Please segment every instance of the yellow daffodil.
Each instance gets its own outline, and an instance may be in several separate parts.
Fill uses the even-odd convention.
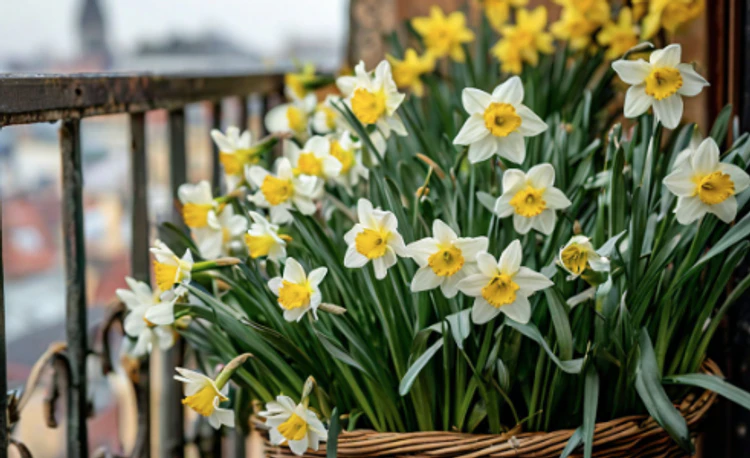
[[[331,155],[331,146],[328,138],[321,136],[313,136],[306,142],[302,148],[298,147],[296,143],[289,141],[284,141],[284,154],[289,160],[292,166],[295,175],[307,175],[317,177],[323,180],[331,180],[339,176],[342,170],[342,163],[335,157]]]
[[[289,236],[279,233],[279,226],[271,223],[267,219],[257,212],[250,211],[249,216],[253,221],[245,237],[245,241],[250,257],[254,259],[266,256],[270,259],[276,261],[283,261],[286,257],[286,249],[287,243],[292,240]]]
[[[186,250],[182,258],[177,257],[168,246],[159,240],[155,240],[153,248],[149,249],[154,256],[154,275],[158,288],[163,292],[171,290],[175,284],[181,285],[188,284],[191,280],[191,273],[193,266],[193,259],[190,250]]]
[[[524,61],[532,66],[537,66],[539,58],[539,53],[549,54],[554,51],[552,35],[544,31],[547,24],[547,11],[545,7],[541,6],[533,10],[519,9],[516,15],[516,24],[503,26],[500,32],[502,37],[490,51],[500,60],[503,71],[520,75]]]
[[[651,0],[648,5],[648,12],[643,20],[642,38],[648,40],[658,33],[661,28],[673,34],[683,25],[699,17],[705,9],[705,0]]]
[[[707,213],[712,213],[727,224],[733,221],[736,216],[738,209],[736,195],[742,192],[750,186],[750,176],[739,167],[732,164],[720,162],[720,153],[719,148],[715,141],[710,137],[705,140],[682,161],[675,165],[675,169],[664,180],[664,185],[679,198],[674,212],[679,223],[688,224],[700,219]]]
[[[396,111],[404,100],[405,94],[399,92],[393,78],[390,64],[384,60],[379,63],[374,72],[367,72],[363,60],[356,66],[354,76],[342,76],[337,79],[336,84],[344,96],[352,112],[363,125],[374,125],[387,139],[392,131],[401,136],[405,136],[407,133],[402,121]]]
[[[330,139],[330,155],[338,159],[342,166],[340,173],[335,179],[336,182],[348,189],[358,184],[361,179],[367,179],[369,176],[369,170],[362,164],[362,145],[360,141],[354,141],[349,131],[343,131],[341,134]]]
[[[632,11],[627,7],[621,9],[617,22],[610,22],[605,25],[597,35],[597,40],[600,45],[607,48],[605,55],[606,59],[613,60],[619,58],[639,42],[637,26],[633,22]]]
[[[282,104],[273,108],[266,114],[265,121],[265,125],[267,130],[272,133],[290,133],[300,140],[304,141],[309,135],[309,121],[313,114],[317,105],[317,100],[314,94],[309,94],[301,99],[292,99],[291,103]]]
[[[253,146],[251,133],[248,130],[241,133],[239,128],[233,126],[228,128],[225,134],[215,128],[211,132],[211,136],[219,151],[219,160],[223,167],[227,178],[227,188],[234,189],[242,178],[244,172],[245,166],[259,163],[261,155],[270,145],[264,143]]]
[[[564,10],[574,10],[584,16],[586,20],[591,22],[597,26],[603,25],[610,20],[610,8],[608,0],[555,0],[556,3],[562,6]]]
[[[613,68],[624,82],[631,85],[626,94],[624,108],[624,115],[629,118],[635,118],[646,112],[649,108],[653,107],[655,116],[666,128],[673,129],[677,127],[682,117],[683,111],[683,102],[682,97],[690,97],[698,95],[704,87],[709,85],[707,81],[695,71],[690,64],[681,63],[681,47],[677,44],[672,44],[661,50],[653,51],[648,62],[640,59],[634,61],[624,60],[618,60],[612,63]]]
[[[485,15],[491,27],[500,32],[501,27],[507,22],[510,16],[511,6],[516,8],[525,6],[528,4],[528,0],[481,0]]]
[[[269,436],[272,445],[280,445],[286,443],[295,455],[301,456],[309,449],[317,451],[319,447],[319,443],[327,440],[327,430],[314,412],[307,407],[307,403],[304,399],[300,404],[296,404],[289,396],[280,395],[273,401],[266,403],[266,410],[258,413],[260,417],[265,418],[265,425],[270,429]]]
[[[218,206],[213,197],[210,183],[204,180],[195,185],[191,184],[182,184],[178,189],[178,197],[182,205],[182,213],[185,224],[192,229],[204,228],[208,226],[209,222],[209,216],[215,213]]]
[[[246,175],[246,180],[259,190],[247,198],[257,206],[270,209],[270,220],[276,224],[285,224],[292,221],[293,217],[290,211],[295,207],[301,214],[308,215],[312,214],[317,210],[312,198],[318,194],[322,183],[317,177],[306,175],[295,175],[291,164],[288,159],[282,157],[277,160],[275,165],[276,173],[272,174],[267,170],[259,166],[253,166],[248,169]]]
[[[311,92],[306,86],[306,84],[316,79],[316,70],[314,64],[308,63],[303,66],[298,72],[294,73],[295,72],[286,73],[284,78],[285,86],[285,93],[288,99],[303,99]]]
[[[410,48],[405,51],[404,60],[400,60],[390,55],[385,56],[392,66],[393,76],[395,82],[398,88],[403,89],[410,89],[416,96],[421,97],[424,93],[424,85],[421,79],[421,75],[434,71],[435,65],[435,58],[428,52],[420,57],[414,49]]]
[[[420,267],[411,283],[411,292],[425,291],[440,287],[444,295],[449,298],[454,297],[458,291],[457,284],[469,274],[476,273],[476,255],[488,249],[488,241],[487,237],[461,238],[443,221],[436,219],[433,223],[433,236],[422,239],[412,243],[407,246],[410,255]]]
[[[603,272],[608,271],[610,266],[609,259],[596,252],[588,237],[580,235],[572,237],[560,250],[558,254],[558,262],[570,275],[569,279],[576,278],[589,269],[596,272]]]
[[[127,277],[126,282],[130,289],[116,289],[116,295],[125,305],[128,311],[123,323],[125,333],[136,340],[133,346],[127,352],[137,359],[151,353],[153,348],[157,347],[163,350],[171,348],[175,340],[175,333],[171,326],[166,326],[174,320],[162,323],[155,323],[150,320],[148,312],[156,308],[165,315],[171,315],[176,297],[168,297],[166,301],[160,300],[146,283]]]
[[[524,324],[529,321],[531,314],[531,307],[528,297],[532,295],[537,291],[545,289],[555,284],[543,275],[521,265],[522,261],[522,249],[519,241],[515,240],[504,250],[498,262],[492,255],[485,252],[478,255],[477,260],[478,273],[470,275],[458,284],[459,290],[468,296],[475,298],[471,314],[474,324],[484,324],[491,320],[501,313],[513,320]]]
[[[397,256],[407,257],[408,253],[402,237],[397,231],[398,227],[398,221],[392,212],[375,209],[369,200],[362,198],[358,202],[357,212],[359,221],[350,231],[345,234],[344,239],[348,245],[344,261],[344,265],[349,268],[361,268],[372,260],[376,278],[381,279],[386,278],[387,270],[397,262]]]
[[[556,210],[568,207],[571,203],[564,193],[553,186],[555,179],[555,169],[549,164],[541,164],[531,168],[527,174],[517,169],[509,169],[503,175],[502,185],[503,193],[496,201],[494,211],[498,217],[503,218],[513,215],[514,229],[520,234],[527,234],[532,228],[546,235],[550,235],[554,229],[556,222]]]
[[[449,56],[456,62],[463,62],[465,57],[462,45],[473,41],[475,37],[473,32],[466,27],[466,18],[462,12],[452,12],[447,17],[439,6],[431,6],[429,17],[416,17],[411,20],[412,26],[420,35],[428,52],[437,58]]]
[[[560,19],[551,25],[550,29],[553,35],[560,40],[567,41],[571,49],[576,50],[584,50],[591,42],[593,33],[600,25],[590,20],[579,10],[572,8],[564,8]]]
[[[287,258],[284,269],[283,276],[272,278],[268,283],[269,289],[278,297],[277,301],[283,312],[284,319],[289,322],[298,321],[310,310],[317,320],[317,310],[322,301],[322,297],[319,286],[327,274],[327,268],[323,267],[312,270],[308,275],[299,262],[293,258]]]
[[[491,95],[475,88],[465,88],[462,93],[462,102],[465,109],[470,115],[452,143],[459,145],[469,145],[468,160],[473,163],[484,161],[495,155],[505,158],[516,163],[523,163],[526,154],[524,137],[536,136],[547,129],[547,125],[530,109],[521,103],[524,97],[523,85],[519,77],[514,76],[494,89]]]

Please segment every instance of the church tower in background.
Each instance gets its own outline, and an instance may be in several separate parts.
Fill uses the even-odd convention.
[[[98,67],[101,69],[109,68],[111,64],[111,55],[107,42],[105,18],[99,0],[83,0],[79,18],[79,34],[81,58],[91,66]]]

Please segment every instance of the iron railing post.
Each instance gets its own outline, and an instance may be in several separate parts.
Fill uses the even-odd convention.
[[[71,366],[71,379],[70,383],[67,422],[67,457],[88,457],[87,414],[87,378],[86,363],[88,350],[87,337],[86,285],[85,270],[86,266],[84,226],[83,187],[83,177],[80,138],[80,119],[63,120],[60,130],[60,141],[62,164],[62,212],[66,278],[66,322],[67,350]]]
[[[3,232],[2,217],[2,200],[0,197],[0,335],[0,434],[0,458],[7,458],[8,454],[8,431],[9,429],[8,418],[6,414],[7,410],[7,372],[6,349],[5,315],[4,292],[4,279],[2,237]]]
[[[214,189],[219,189],[221,186],[221,170],[219,156],[220,152],[216,144],[212,142],[212,187]],[[212,128],[220,130],[222,129],[222,104],[221,99],[212,103]]]

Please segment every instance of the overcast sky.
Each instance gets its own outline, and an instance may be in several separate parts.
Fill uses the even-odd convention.
[[[111,46],[119,51],[131,50],[137,42],[162,38],[177,33],[201,33],[212,30],[222,30],[239,45],[249,50],[261,46],[266,54],[271,54],[282,46],[288,37],[308,36],[313,39],[326,38],[339,42],[344,39],[348,0],[99,0],[105,11]],[[82,0],[0,0],[0,59],[23,57],[41,52],[63,58],[75,55],[78,46],[77,23]]]

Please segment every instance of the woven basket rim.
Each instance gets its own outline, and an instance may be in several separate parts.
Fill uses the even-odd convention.
[[[341,432],[338,439],[338,457],[374,457],[378,456],[397,457],[461,457],[465,458],[486,457],[558,457],[575,430],[569,429],[546,432],[523,432],[516,428],[501,434],[478,434],[448,431],[385,432],[363,429]],[[656,421],[648,415],[632,415],[595,424],[594,437],[594,456],[608,457],[645,456],[680,456],[678,447]],[[709,390],[703,390],[699,395],[694,392],[689,394],[680,402],[675,404],[685,418],[692,433],[695,434],[698,425],[717,398],[717,394]],[[295,457],[286,445],[276,446],[271,445],[261,420],[253,418],[252,422],[259,430],[264,439],[267,457]],[[723,377],[723,373],[714,361],[706,359],[700,368],[703,373]],[[310,450],[303,456],[316,457],[326,457],[325,443],[321,443],[319,451]],[[634,448],[643,450],[634,456]]]

